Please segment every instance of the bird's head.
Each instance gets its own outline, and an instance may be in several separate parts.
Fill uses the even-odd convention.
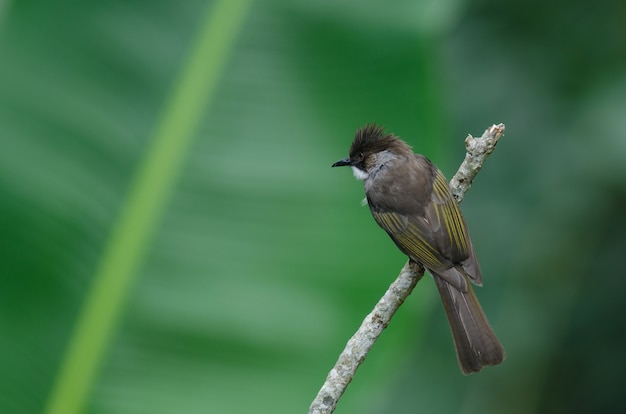
[[[363,180],[367,179],[372,168],[375,167],[380,159],[381,154],[386,153],[391,153],[398,155],[412,154],[411,148],[403,141],[392,134],[386,134],[384,128],[373,124],[369,124],[364,127],[357,130],[354,140],[349,151],[349,156],[334,163],[331,167],[347,166],[351,166],[356,179]]]

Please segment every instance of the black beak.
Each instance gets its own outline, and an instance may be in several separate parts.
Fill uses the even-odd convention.
[[[350,158],[348,157],[339,160],[333,164],[332,165],[331,167],[347,166],[352,165],[352,162]]]

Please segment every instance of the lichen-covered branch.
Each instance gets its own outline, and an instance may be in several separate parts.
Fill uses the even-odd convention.
[[[424,273],[423,267],[409,260],[402,269],[399,276],[391,285],[370,314],[366,317],[357,331],[348,342],[344,350],[340,355],[335,365],[329,373],[325,382],[309,409],[310,414],[333,413],[339,399],[352,379],[358,367],[363,361],[379,336],[389,323],[393,315],[413,289]]]
[[[371,313],[366,317],[357,331],[348,342],[346,346],[328,375],[325,382],[309,408],[309,414],[328,414],[333,413],[339,400],[359,367],[382,332],[390,322],[396,311],[410,294],[424,273],[424,267],[409,260],[402,269],[399,275],[376,305]],[[470,135],[465,140],[467,153],[465,158],[458,170],[450,182],[450,188],[456,199],[460,202],[487,158],[504,132],[505,128],[504,124],[497,124],[487,129],[481,137],[475,138]]]
[[[466,151],[466,155],[458,170],[454,176],[450,181],[450,186],[452,193],[459,203],[461,202],[466,191],[470,188],[475,177],[481,169],[488,156],[492,153],[500,137],[504,134],[505,128],[504,124],[493,125],[486,130],[480,138],[475,138],[470,135],[465,139]]]

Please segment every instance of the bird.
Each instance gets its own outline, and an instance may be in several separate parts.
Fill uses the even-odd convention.
[[[397,136],[385,132],[385,128],[372,123],[357,130],[349,151],[349,156],[334,163],[331,167],[350,166],[356,179],[363,181],[367,204],[376,223],[385,230],[397,247],[413,261],[422,265],[432,275],[441,297],[452,333],[460,369],[466,375],[480,371],[485,366],[499,365],[505,358],[504,348],[490,325],[471,284],[482,286],[483,279],[466,222],[442,172],[424,155],[414,153],[411,147]]]

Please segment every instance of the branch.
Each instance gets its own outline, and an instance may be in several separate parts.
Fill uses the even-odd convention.
[[[325,382],[309,408],[309,414],[328,414],[333,413],[339,400],[359,367],[382,332],[388,325],[395,312],[410,294],[424,273],[424,268],[419,264],[409,260],[402,269],[399,275],[376,305],[371,313],[366,317],[357,331],[348,342],[336,363],[329,373]],[[474,138],[469,134],[465,141],[467,153],[457,172],[449,183],[453,196],[460,202],[489,155],[493,152],[496,144],[505,131],[505,124],[497,124],[487,129],[480,138]]]
[[[450,181],[451,192],[458,202],[462,201],[465,193],[471,186],[475,177],[481,169],[488,156],[493,152],[498,141],[504,133],[505,129],[505,124],[493,125],[486,130],[480,138],[475,138],[470,135],[465,139],[466,151],[466,155],[457,172]]]

